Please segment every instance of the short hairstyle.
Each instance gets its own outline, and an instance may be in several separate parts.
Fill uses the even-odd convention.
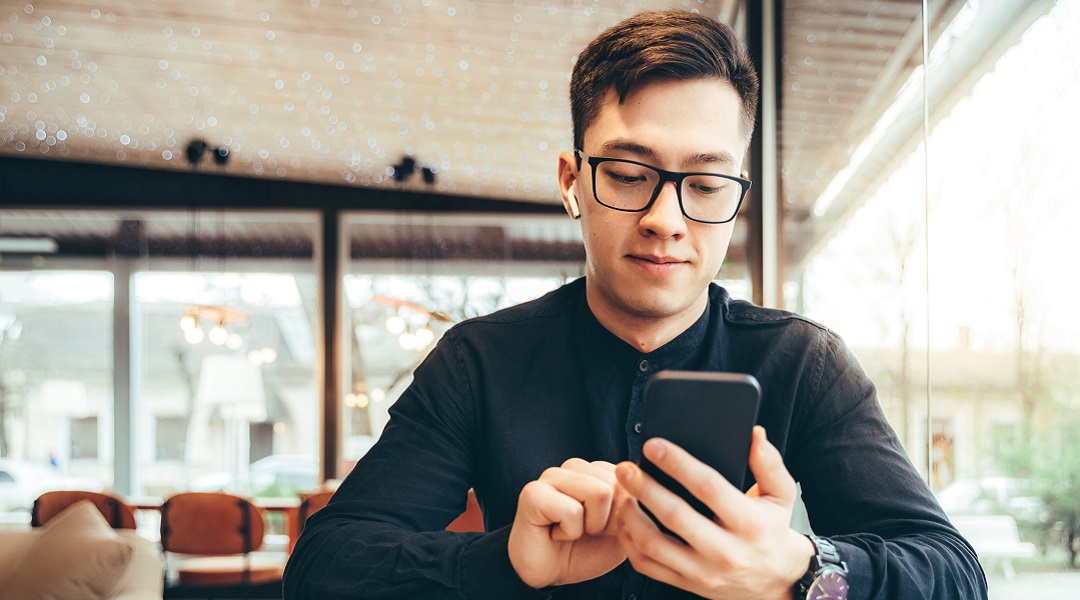
[[[598,117],[606,94],[613,86],[621,104],[633,87],[651,78],[686,80],[702,78],[714,78],[729,82],[741,99],[740,131],[748,142],[753,131],[757,107],[759,83],[754,65],[730,26],[715,19],[683,10],[643,12],[628,18],[603,32],[580,53],[574,66],[570,83],[570,96],[575,148],[581,149],[585,130]]]

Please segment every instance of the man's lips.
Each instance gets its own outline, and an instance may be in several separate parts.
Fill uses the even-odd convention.
[[[664,276],[680,272],[684,266],[689,265],[688,261],[668,256],[627,254],[627,256],[634,265],[643,272],[651,275],[660,276]]]
[[[652,263],[657,265],[678,264],[688,262],[682,259],[667,256],[649,255],[641,255],[629,254],[628,257],[635,260],[645,262]]]

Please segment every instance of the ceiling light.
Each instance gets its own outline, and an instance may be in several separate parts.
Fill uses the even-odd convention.
[[[226,347],[233,350],[238,350],[242,346],[243,342],[242,337],[238,334],[234,333],[230,333],[225,343]]]
[[[181,330],[185,332],[189,331],[198,327],[196,316],[194,312],[189,310],[187,314],[181,318],[180,322],[180,326]]]
[[[416,332],[416,344],[418,348],[423,348],[429,345],[434,339],[434,332],[426,325]]]
[[[198,344],[204,339],[204,332],[196,324],[196,326],[184,332],[184,339],[191,344]]]
[[[402,333],[405,329],[405,320],[396,313],[388,318],[386,324],[387,330],[392,334],[397,334]]]

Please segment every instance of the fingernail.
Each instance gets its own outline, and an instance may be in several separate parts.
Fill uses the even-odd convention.
[[[615,474],[618,480],[623,481],[628,480],[631,476],[631,466],[624,464],[619,464],[616,468]]]

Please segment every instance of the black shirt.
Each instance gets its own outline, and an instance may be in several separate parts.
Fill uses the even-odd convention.
[[[813,530],[833,541],[849,568],[850,598],[986,598],[986,581],[973,550],[954,529],[907,458],[878,405],[875,389],[836,334],[798,315],[731,300],[725,289],[711,285],[707,309],[694,325],[663,347],[644,355],[603,328],[588,309],[583,278],[530,302],[452,327],[416,371],[413,382],[392,407],[390,421],[381,438],[351,472],[326,508],[309,519],[285,572],[285,597],[292,600],[355,598],[684,598],[692,595],[638,575],[627,562],[594,581],[535,591],[519,580],[508,559],[507,542],[520,490],[547,469],[573,457],[614,462],[639,458],[642,441],[637,427],[644,383],[651,374],[664,369],[727,371],[753,374],[764,392],[758,418],[801,488]],[[475,488],[488,533],[455,533],[442,530],[462,511],[468,488]]]

